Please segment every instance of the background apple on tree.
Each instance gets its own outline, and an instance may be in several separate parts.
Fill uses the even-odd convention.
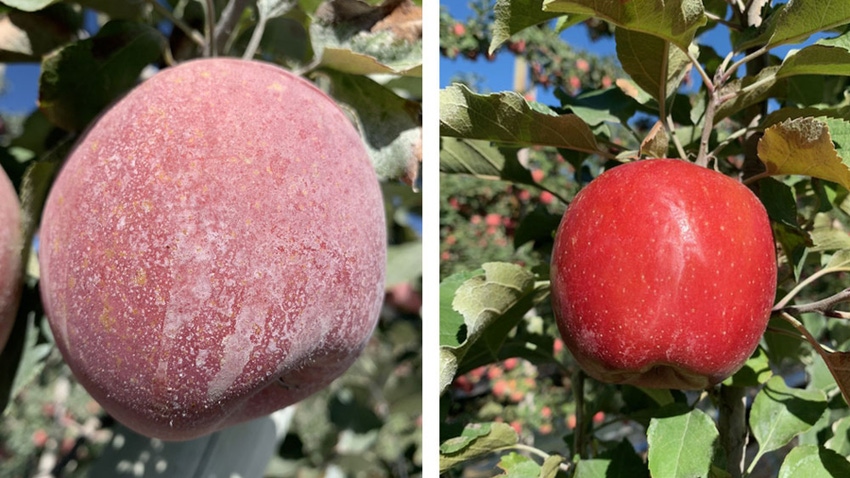
[[[515,57],[514,91],[479,94],[475,75],[460,76],[441,91],[441,470],[453,476],[472,466],[485,466],[512,476],[765,476],[840,475],[850,473],[848,341],[847,280],[850,269],[850,156],[845,150],[850,124],[846,109],[849,9],[802,0],[784,2],[700,0],[602,2],[579,0],[501,0],[473,2],[474,17],[464,20],[441,13],[441,51],[447,58]],[[570,47],[571,34],[614,40],[617,58],[602,58]],[[534,100],[543,87],[547,104]],[[493,214],[502,220],[482,225]]]
[[[3,114],[0,158],[0,339],[5,345],[0,356],[0,476],[113,476],[145,470],[171,476],[201,476],[210,473],[246,476],[290,476],[307,473],[415,474],[421,469],[421,266],[419,172],[421,157],[421,7],[414,1],[177,0],[171,1],[94,1],[6,0],[0,4],[0,62],[38,62],[38,108],[24,116]]]

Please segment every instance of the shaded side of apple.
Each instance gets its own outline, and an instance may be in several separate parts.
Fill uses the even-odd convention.
[[[58,345],[75,375],[106,410],[128,426],[146,435],[167,439],[190,439],[289,405],[327,385],[353,363],[373,331],[383,297],[386,240],[383,201],[375,173],[357,131],[333,101],[313,85],[272,65],[231,59],[194,60],[163,71],[140,85],[103,115],[78,143],[49,194],[42,223],[41,292]]]
[[[4,348],[13,327],[20,299],[22,288],[22,266],[21,262],[22,240],[20,205],[15,189],[5,172],[0,169],[0,352]]]
[[[602,381],[663,388],[698,389],[718,383],[736,371],[753,352],[766,327],[775,295],[776,273],[775,245],[766,211],[755,195],[739,182],[715,172],[681,160],[659,159],[630,163],[605,172],[581,191],[570,205],[557,232],[552,262],[552,289],[554,310],[565,344],[588,374]]]

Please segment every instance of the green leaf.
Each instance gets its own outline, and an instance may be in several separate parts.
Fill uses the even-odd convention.
[[[421,241],[412,241],[396,245],[392,245],[387,248],[387,273],[385,281],[385,288],[389,288],[395,285],[414,281],[422,275],[422,252],[423,250]]]
[[[792,0],[780,6],[766,21],[762,28],[761,33],[754,38],[735,45],[735,51],[741,51],[759,45],[765,45],[772,48],[782,44],[802,42],[812,34],[850,23],[850,3],[840,0],[829,0],[817,2]]]
[[[792,51],[786,56],[777,72],[777,78],[795,75],[837,75],[850,76],[850,34],[846,33],[836,38],[818,41],[813,45],[797,50]]]
[[[773,226],[774,235],[781,246],[784,254],[793,269],[795,280],[799,280],[807,257],[809,247],[812,246],[812,240],[807,231],[804,230],[799,227],[794,227],[779,223],[774,223]]]
[[[511,426],[504,423],[493,422],[491,423],[471,423],[465,427],[460,437],[450,439],[440,444],[440,473],[444,472],[456,465],[465,461],[471,460],[501,448],[515,445],[518,441],[518,435]]]
[[[440,285],[440,346],[456,347],[462,344],[466,339],[467,334],[466,330],[461,330],[464,325],[464,317],[451,306],[458,288],[465,282],[473,277],[485,274],[483,270],[476,270],[478,271],[456,273],[443,280]]]
[[[75,38],[76,29],[81,26],[81,17],[69,5],[59,4],[45,10],[34,12],[12,11],[7,14],[0,14],[0,62],[21,62],[40,61],[41,57]]]
[[[758,181],[758,188],[759,198],[764,205],[771,220],[789,227],[799,229],[799,225],[797,222],[797,210],[796,201],[791,187],[773,178],[766,178]]]
[[[846,416],[832,423],[831,428],[834,435],[824,443],[825,447],[835,451],[843,456],[850,456],[850,417]]]
[[[494,22],[492,26],[492,37],[489,50],[491,54],[513,35],[529,27],[534,26],[562,15],[558,13],[543,12],[543,0],[497,0],[494,6]],[[588,17],[580,15],[572,15],[566,20],[570,24],[574,24],[582,21]]]
[[[519,266],[505,263],[487,263],[481,266],[485,272],[485,276],[476,276],[468,280],[457,289],[452,305],[454,309],[464,316],[464,322],[467,327],[468,338],[481,336],[484,330],[502,316],[522,298],[533,291],[534,283],[534,275]]]
[[[64,129],[71,131],[80,131],[108,105],[122,93],[134,86],[142,69],[160,57],[167,44],[166,40],[158,30],[142,24],[124,20],[115,20],[104,25],[94,37],[75,42],[45,57],[39,82],[39,106],[51,122]]]
[[[651,398],[660,406],[662,407],[673,404],[675,400],[670,390],[668,389],[655,389],[651,388],[637,387],[639,390]]]
[[[523,184],[536,185],[530,171],[520,164],[515,151],[509,151],[505,148],[498,148],[488,141],[445,137],[441,139],[440,166],[441,172],[452,174],[466,174],[485,179],[500,179]]]
[[[633,116],[640,105],[633,97],[627,95],[621,88],[615,86],[606,89],[592,90],[584,92],[575,97],[565,94],[559,89],[555,93],[562,106],[586,122],[589,126],[594,127],[604,122],[625,124]]]
[[[506,92],[489,95],[477,95],[462,85],[453,85],[441,91],[440,98],[440,113],[441,135],[471,139],[487,140],[518,145],[545,145],[597,154],[600,150],[595,138],[587,124],[575,115],[558,115],[550,110],[541,111],[534,109],[520,94],[513,92]]]
[[[691,65],[689,58],[683,51],[677,48],[670,48],[671,44],[663,39],[646,33],[618,28],[615,33],[617,55],[623,68],[638,85],[660,103],[666,101],[676,91]],[[693,56],[698,57],[698,49],[692,44]]]
[[[724,385],[742,387],[754,387],[766,382],[773,375],[767,354],[763,348],[759,346],[745,363],[742,368],[723,382]]]
[[[837,154],[845,165],[850,165],[850,118],[829,117],[819,118],[829,127],[830,137],[834,144]]]
[[[787,86],[784,81],[777,81],[776,73],[780,67],[772,66],[763,69],[753,76],[747,76],[729,82],[719,90],[718,96],[732,98],[719,105],[714,121],[715,125],[721,120],[757,103],[764,101],[770,97],[784,96]]]
[[[793,448],[785,458],[779,471],[778,478],[830,478],[844,476],[850,476],[850,461],[833,450],[813,445],[804,445]]]
[[[514,452],[510,453],[502,456],[497,467],[504,471],[499,477],[524,478],[539,478],[541,475],[541,466],[532,459]]]
[[[17,397],[21,390],[40,375],[46,364],[45,358],[50,354],[53,347],[51,343],[38,343],[40,327],[35,322],[35,314],[31,313],[27,318],[27,329],[23,352],[11,390],[11,397]]]
[[[560,469],[560,465],[564,462],[564,458],[559,455],[551,455],[545,459],[543,464],[540,470],[539,478],[556,478]]]
[[[712,460],[719,434],[713,420],[698,408],[685,414],[662,418],[653,418],[647,430],[649,469],[653,476],[676,477],[685,477],[708,476],[711,468]]]
[[[693,39],[696,30],[707,23],[702,0],[653,0],[635,1],[585,0],[544,0],[544,11],[589,15],[601,18],[621,28],[638,31],[659,37],[676,45],[683,50],[687,50]]]
[[[534,210],[523,217],[514,234],[514,247],[518,248],[528,242],[538,242],[553,243],[554,239],[554,233],[561,221],[561,215],[551,213],[544,205],[537,205]]]
[[[459,346],[441,346],[441,394],[445,391],[450,383],[455,371],[462,368],[465,355],[472,350],[471,355],[478,356],[485,353],[496,359],[498,351],[510,331],[514,328],[525,313],[539,300],[548,293],[548,287],[535,288],[533,274],[519,266],[506,263],[486,263],[482,265],[485,274],[472,277],[456,288],[452,302],[452,308],[463,316],[463,324],[454,329],[456,317],[445,324],[449,329],[444,332],[442,328],[444,324],[441,319],[441,340],[452,341],[450,334],[456,333],[457,340],[462,341]],[[441,302],[445,300],[441,290]]]
[[[788,443],[796,436],[812,427],[819,420],[827,405],[825,394],[819,390],[808,390],[794,389],[787,387],[782,376],[773,376],[764,386],[755,397],[749,421],[753,435],[760,445],[756,460],[763,454],[780,448]]]
[[[406,178],[410,182],[416,177],[421,156],[421,129],[418,119],[420,106],[416,103],[398,96],[394,92],[365,76],[328,72],[332,82],[331,95],[338,101],[350,107],[356,114],[360,131],[379,178],[384,179]]]
[[[29,12],[40,10],[53,3],[58,0],[3,0],[1,3],[9,6],[10,7]]]
[[[605,451],[596,458],[581,460],[577,463],[574,478],[605,478],[609,477],[632,478],[649,478],[649,471],[642,458],[638,455],[628,439],[623,439],[615,448]]]

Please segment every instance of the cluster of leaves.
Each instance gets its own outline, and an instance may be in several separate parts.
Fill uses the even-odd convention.
[[[389,261],[386,302],[379,326],[366,351],[350,372],[328,389],[292,408],[296,412],[272,436],[265,462],[254,447],[261,436],[249,435],[229,447],[254,451],[241,454],[262,472],[268,464],[268,476],[319,474],[332,468],[376,476],[417,474],[421,468],[421,354],[416,344],[421,343],[421,242],[416,219],[421,215],[420,179],[421,145],[421,8],[418,1],[290,0],[109,0],[4,0],[0,5],[0,63],[39,62],[38,109],[25,117],[3,117],[0,139],[0,164],[20,193],[27,239],[35,239],[41,208],[53,178],[78,137],[107,106],[155,71],[200,56],[237,56],[279,64],[315,82],[339,103],[360,129],[382,183],[388,217]],[[195,471],[209,468],[216,454],[206,449],[207,464],[197,458],[200,444],[179,448],[111,432],[115,426],[76,382],[55,347],[37,293],[37,238],[27,253],[27,283],[13,333],[0,358],[0,407],[4,412],[0,432],[0,475],[27,476],[53,470],[56,474],[80,473],[89,468],[111,475],[107,464],[130,463],[147,453],[169,454],[168,467],[197,463]]]
[[[847,352],[848,313],[835,308],[848,301],[850,202],[850,157],[844,149],[850,126],[847,102],[850,11],[796,0],[781,4],[702,0],[597,2],[590,0],[498,0],[491,8],[492,22],[480,28],[491,52],[532,32],[547,29],[567,36],[583,25],[611,24],[622,75],[585,89],[556,91],[557,105],[543,105],[511,91],[480,95],[459,83],[441,91],[441,144],[442,200],[443,280],[441,286],[441,470],[454,474],[470,462],[483,461],[511,476],[742,476],[757,473],[797,476],[802,473],[838,476],[850,472],[847,443],[848,405]],[[608,164],[643,157],[681,157],[744,179],[766,205],[779,247],[778,301],[760,347],[742,370],[718,387],[698,393],[611,386],[586,379],[571,358],[552,355],[557,333],[548,303],[548,242],[570,197]],[[553,389],[568,405],[553,408],[556,413],[575,413],[576,423],[563,429],[564,442],[554,443],[540,433],[519,433],[509,424],[477,411],[503,402],[495,383],[468,375],[476,369],[516,357],[529,361],[535,375],[550,377]],[[505,229],[512,250],[463,256],[453,251],[480,247],[469,223],[492,212],[517,224],[537,224],[534,234]],[[542,212],[533,197],[515,202],[513,191],[529,186],[552,193],[557,201]],[[556,148],[544,166],[523,156],[529,147]],[[733,49],[721,54],[710,44],[726,33]],[[460,21],[444,15],[442,33],[450,38]],[[541,186],[531,173],[542,167],[548,174]],[[591,418],[601,410],[607,419],[595,425]],[[534,237],[532,252],[518,247]],[[476,383],[475,396],[469,398],[468,383]]]

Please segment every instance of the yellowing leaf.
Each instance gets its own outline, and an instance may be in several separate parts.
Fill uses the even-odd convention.
[[[658,120],[641,143],[640,148],[640,155],[652,158],[660,158],[667,157],[667,153],[669,145],[669,137],[665,128],[664,128],[661,120]]]
[[[814,118],[807,117],[787,120],[766,129],[758,145],[758,155],[765,164],[769,175],[804,175],[836,182],[846,187],[850,187],[850,169],[841,159],[836,151],[831,139],[828,126],[823,122]]]

